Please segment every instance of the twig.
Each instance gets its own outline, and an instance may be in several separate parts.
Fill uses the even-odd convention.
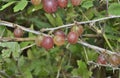
[[[17,27],[21,28],[22,30],[36,34],[42,34],[48,36],[47,34],[42,33],[38,31],[32,30],[28,28],[26,28],[23,26],[9,22],[0,20],[0,25],[2,25],[14,28]],[[82,24],[93,23],[104,20],[115,18],[120,18],[120,16],[108,16],[110,17],[106,17],[94,20],[86,21],[81,22],[77,22],[77,24]],[[70,24],[68,24],[56,27],[52,28],[47,28],[40,30],[43,31],[52,31],[63,28],[70,27],[74,25],[74,23]]]
[[[109,50],[95,46],[87,43],[83,41],[78,41],[78,43],[89,48],[96,50],[102,53],[103,52],[105,52],[109,54],[117,54],[118,56],[117,52],[113,52]]]
[[[57,72],[56,78],[59,78],[61,69],[62,69],[62,64],[64,60],[64,57],[66,56],[64,56],[61,61],[60,65]]]
[[[111,66],[113,65],[107,64],[99,64],[92,61],[88,61],[87,63],[89,64],[93,64],[97,66],[101,66],[114,68],[114,69],[119,70],[120,68],[116,67]]]
[[[85,37],[89,37],[93,38],[98,37],[103,37],[101,35],[95,34],[97,35],[93,34],[84,34],[81,36]]]
[[[9,22],[0,20],[0,25],[2,25],[13,28],[18,27],[25,31],[30,32],[36,34],[40,34],[47,35],[38,31],[33,30],[20,25]]]
[[[110,16],[98,19],[88,21],[78,22],[76,23],[78,24],[82,24],[93,23],[104,20],[115,18],[120,18],[120,14],[119,16]],[[52,31],[63,28],[70,27],[74,25],[74,23],[71,24],[69,24],[56,27],[52,28],[41,29],[43,30],[41,31]]]
[[[34,38],[15,38],[3,37],[4,38],[0,38],[0,42],[4,42],[11,41],[34,41],[36,39]]]
[[[106,10],[108,16],[108,8],[109,2],[110,1],[106,0]]]
[[[42,34],[48,36],[47,34],[39,32],[39,31],[32,30],[28,28],[23,27],[25,26],[20,26],[20,25],[9,22],[4,21],[0,20],[0,24],[2,27],[2,25],[14,28],[17,27],[21,28],[22,30],[36,34]],[[92,49],[97,50],[101,52],[107,51],[106,52],[106,53],[111,54],[116,54],[116,52],[111,52],[113,51],[108,50],[95,46],[89,44],[82,41],[79,41],[77,42]],[[94,20],[86,21],[81,22],[77,22],[77,24],[82,24],[93,23],[104,20],[115,18],[120,18],[120,14],[119,16],[111,16],[98,19]],[[73,23],[74,24],[69,24],[60,26],[53,28],[47,28],[42,30],[47,31],[51,30],[54,31],[54,30],[62,28],[70,27],[75,24]]]
[[[0,75],[1,75],[6,78],[12,78],[8,76],[10,75],[7,75],[4,71],[0,71]]]
[[[9,2],[9,0],[2,0],[2,2]],[[21,2],[19,1],[13,1],[16,2]],[[26,2],[30,2],[32,1],[28,1]]]
[[[34,44],[36,43],[32,44],[21,49],[21,51],[22,51],[31,47],[37,44]]]

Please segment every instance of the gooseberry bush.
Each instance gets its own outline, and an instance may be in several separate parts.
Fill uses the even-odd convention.
[[[119,0],[0,0],[0,77],[3,78],[105,78],[109,77],[114,78],[119,78],[120,68],[120,22],[119,24],[120,18],[120,4]]]

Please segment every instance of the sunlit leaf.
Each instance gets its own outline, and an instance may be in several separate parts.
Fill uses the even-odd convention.
[[[113,3],[109,6],[108,11],[110,15],[120,15],[120,4],[118,3]]]
[[[15,1],[10,1],[12,2],[9,2],[2,6],[2,8],[0,8],[0,11],[5,9],[15,3]]]
[[[24,0],[22,0],[13,8],[15,13],[16,12],[17,12],[24,9],[27,5],[28,3],[28,1]]]

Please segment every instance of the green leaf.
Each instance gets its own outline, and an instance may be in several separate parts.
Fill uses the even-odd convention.
[[[82,46],[81,46],[78,44],[73,44],[75,45],[70,45],[69,50],[74,53],[78,53],[76,52],[80,53],[81,50],[82,52]]]
[[[68,17],[65,18],[67,22],[73,22],[73,18],[74,20],[78,15],[74,9],[73,7],[68,7],[70,8],[67,8],[66,16]]]
[[[88,55],[88,60],[87,59],[85,60],[87,61],[90,60],[91,61],[92,59],[92,61],[96,60],[96,59],[98,55],[99,54],[94,51],[95,50],[86,49],[87,57]],[[85,55],[85,51],[83,56],[86,58],[86,53]]]
[[[28,8],[27,13],[29,14],[39,10],[42,9],[42,5],[38,6],[32,6]]]
[[[87,69],[87,66],[83,61],[79,60],[77,61],[78,67],[77,69],[73,69],[72,74],[75,76],[81,76],[83,78],[89,78],[92,74],[92,72]]]
[[[2,6],[2,8],[0,8],[0,11],[5,9],[11,5],[15,3],[15,1],[10,1],[12,2],[9,2]]]
[[[42,28],[45,27],[43,28],[47,27],[47,28],[51,26],[49,23],[45,22],[44,22],[40,19],[38,17],[34,17],[30,19],[28,19],[36,25],[34,26],[37,26],[38,28]],[[28,20],[27,18],[26,20]]]
[[[33,78],[31,73],[29,69],[27,69],[27,70],[23,72],[24,76],[24,78]]]
[[[36,36],[32,33],[28,33],[28,37],[35,38]],[[34,30],[33,24],[32,26],[31,24],[30,29]]]
[[[86,8],[87,9],[88,9],[93,6],[93,1],[91,0],[89,1],[87,1],[83,2],[82,7]]]
[[[106,35],[107,34],[103,34],[103,36],[107,44],[112,51],[114,51],[113,47],[109,41]]]
[[[18,43],[16,42],[3,42],[5,43],[1,43],[0,46],[4,48],[6,48],[2,50],[2,54],[3,58],[10,57],[11,52],[13,56],[16,60],[20,55],[20,47]],[[12,46],[11,47],[11,45],[12,45]]]
[[[19,3],[13,8],[15,13],[16,12],[17,12],[24,9],[27,5],[28,3],[28,1],[24,0],[23,0],[19,1]]]
[[[85,13],[84,13],[87,18],[89,19],[93,18],[95,11],[93,8],[88,9]]]
[[[32,60],[34,57],[34,56],[31,50],[28,50],[27,53],[28,59]]]
[[[106,34],[106,37],[111,40],[118,40],[120,38],[117,36]]]
[[[62,19],[58,13],[56,13],[56,19],[55,17],[56,21],[56,25],[58,26],[63,25],[63,23]]]
[[[11,53],[12,52],[8,49],[4,49],[3,51],[2,49],[2,57],[5,58],[10,57]]]
[[[53,15],[45,13],[45,15],[48,19],[50,23],[54,26],[56,26],[55,17],[54,19]]]
[[[22,42],[20,43],[20,47],[23,48],[29,45],[30,44],[34,43],[30,41],[26,41],[28,42]]]
[[[6,35],[6,27],[5,26],[1,26],[0,29],[0,35],[1,37]]]
[[[25,60],[24,56],[21,56],[18,61],[18,66],[21,67],[24,65],[25,61]]]
[[[118,3],[113,3],[109,6],[108,11],[108,13],[111,15],[120,15],[120,4]]]
[[[118,42],[120,42],[120,38],[119,37]]]

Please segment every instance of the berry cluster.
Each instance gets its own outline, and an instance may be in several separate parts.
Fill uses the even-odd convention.
[[[81,36],[83,31],[83,27],[81,26],[73,26],[68,34],[69,35],[65,35],[65,33],[61,30],[56,30],[54,33],[54,37],[47,36],[43,36],[41,35],[36,38],[35,42],[37,46],[43,47],[47,50],[51,49],[52,47],[53,49],[54,44],[58,46],[60,46],[64,45],[64,44],[66,40],[71,44],[76,44],[78,40],[79,36]]]
[[[69,0],[41,0],[43,1],[39,0],[31,0],[31,3],[36,6],[40,4],[42,1],[44,11],[48,13],[53,13],[57,11],[58,7],[63,8],[67,7],[68,3]],[[70,0],[71,4],[74,6],[78,6],[81,2],[81,0]]]
[[[79,25],[79,26],[76,25],[74,26],[70,29],[70,31],[66,36],[65,33],[61,30],[57,30],[54,32],[54,36],[53,37],[49,36],[38,35],[40,36],[36,37],[35,42],[37,46],[45,48],[47,50],[51,49],[51,47],[52,49],[55,43],[56,46],[60,46],[64,45],[64,44],[66,40],[71,44],[76,44],[79,38],[79,36],[81,36],[83,32],[83,26]],[[115,54],[110,55],[106,54],[101,54],[98,56],[97,63],[99,64],[108,65],[106,64],[111,64],[113,66],[119,66],[120,62],[120,56]],[[24,33],[25,32],[21,29],[17,27],[17,28],[14,29],[14,36],[18,38],[22,37]]]

